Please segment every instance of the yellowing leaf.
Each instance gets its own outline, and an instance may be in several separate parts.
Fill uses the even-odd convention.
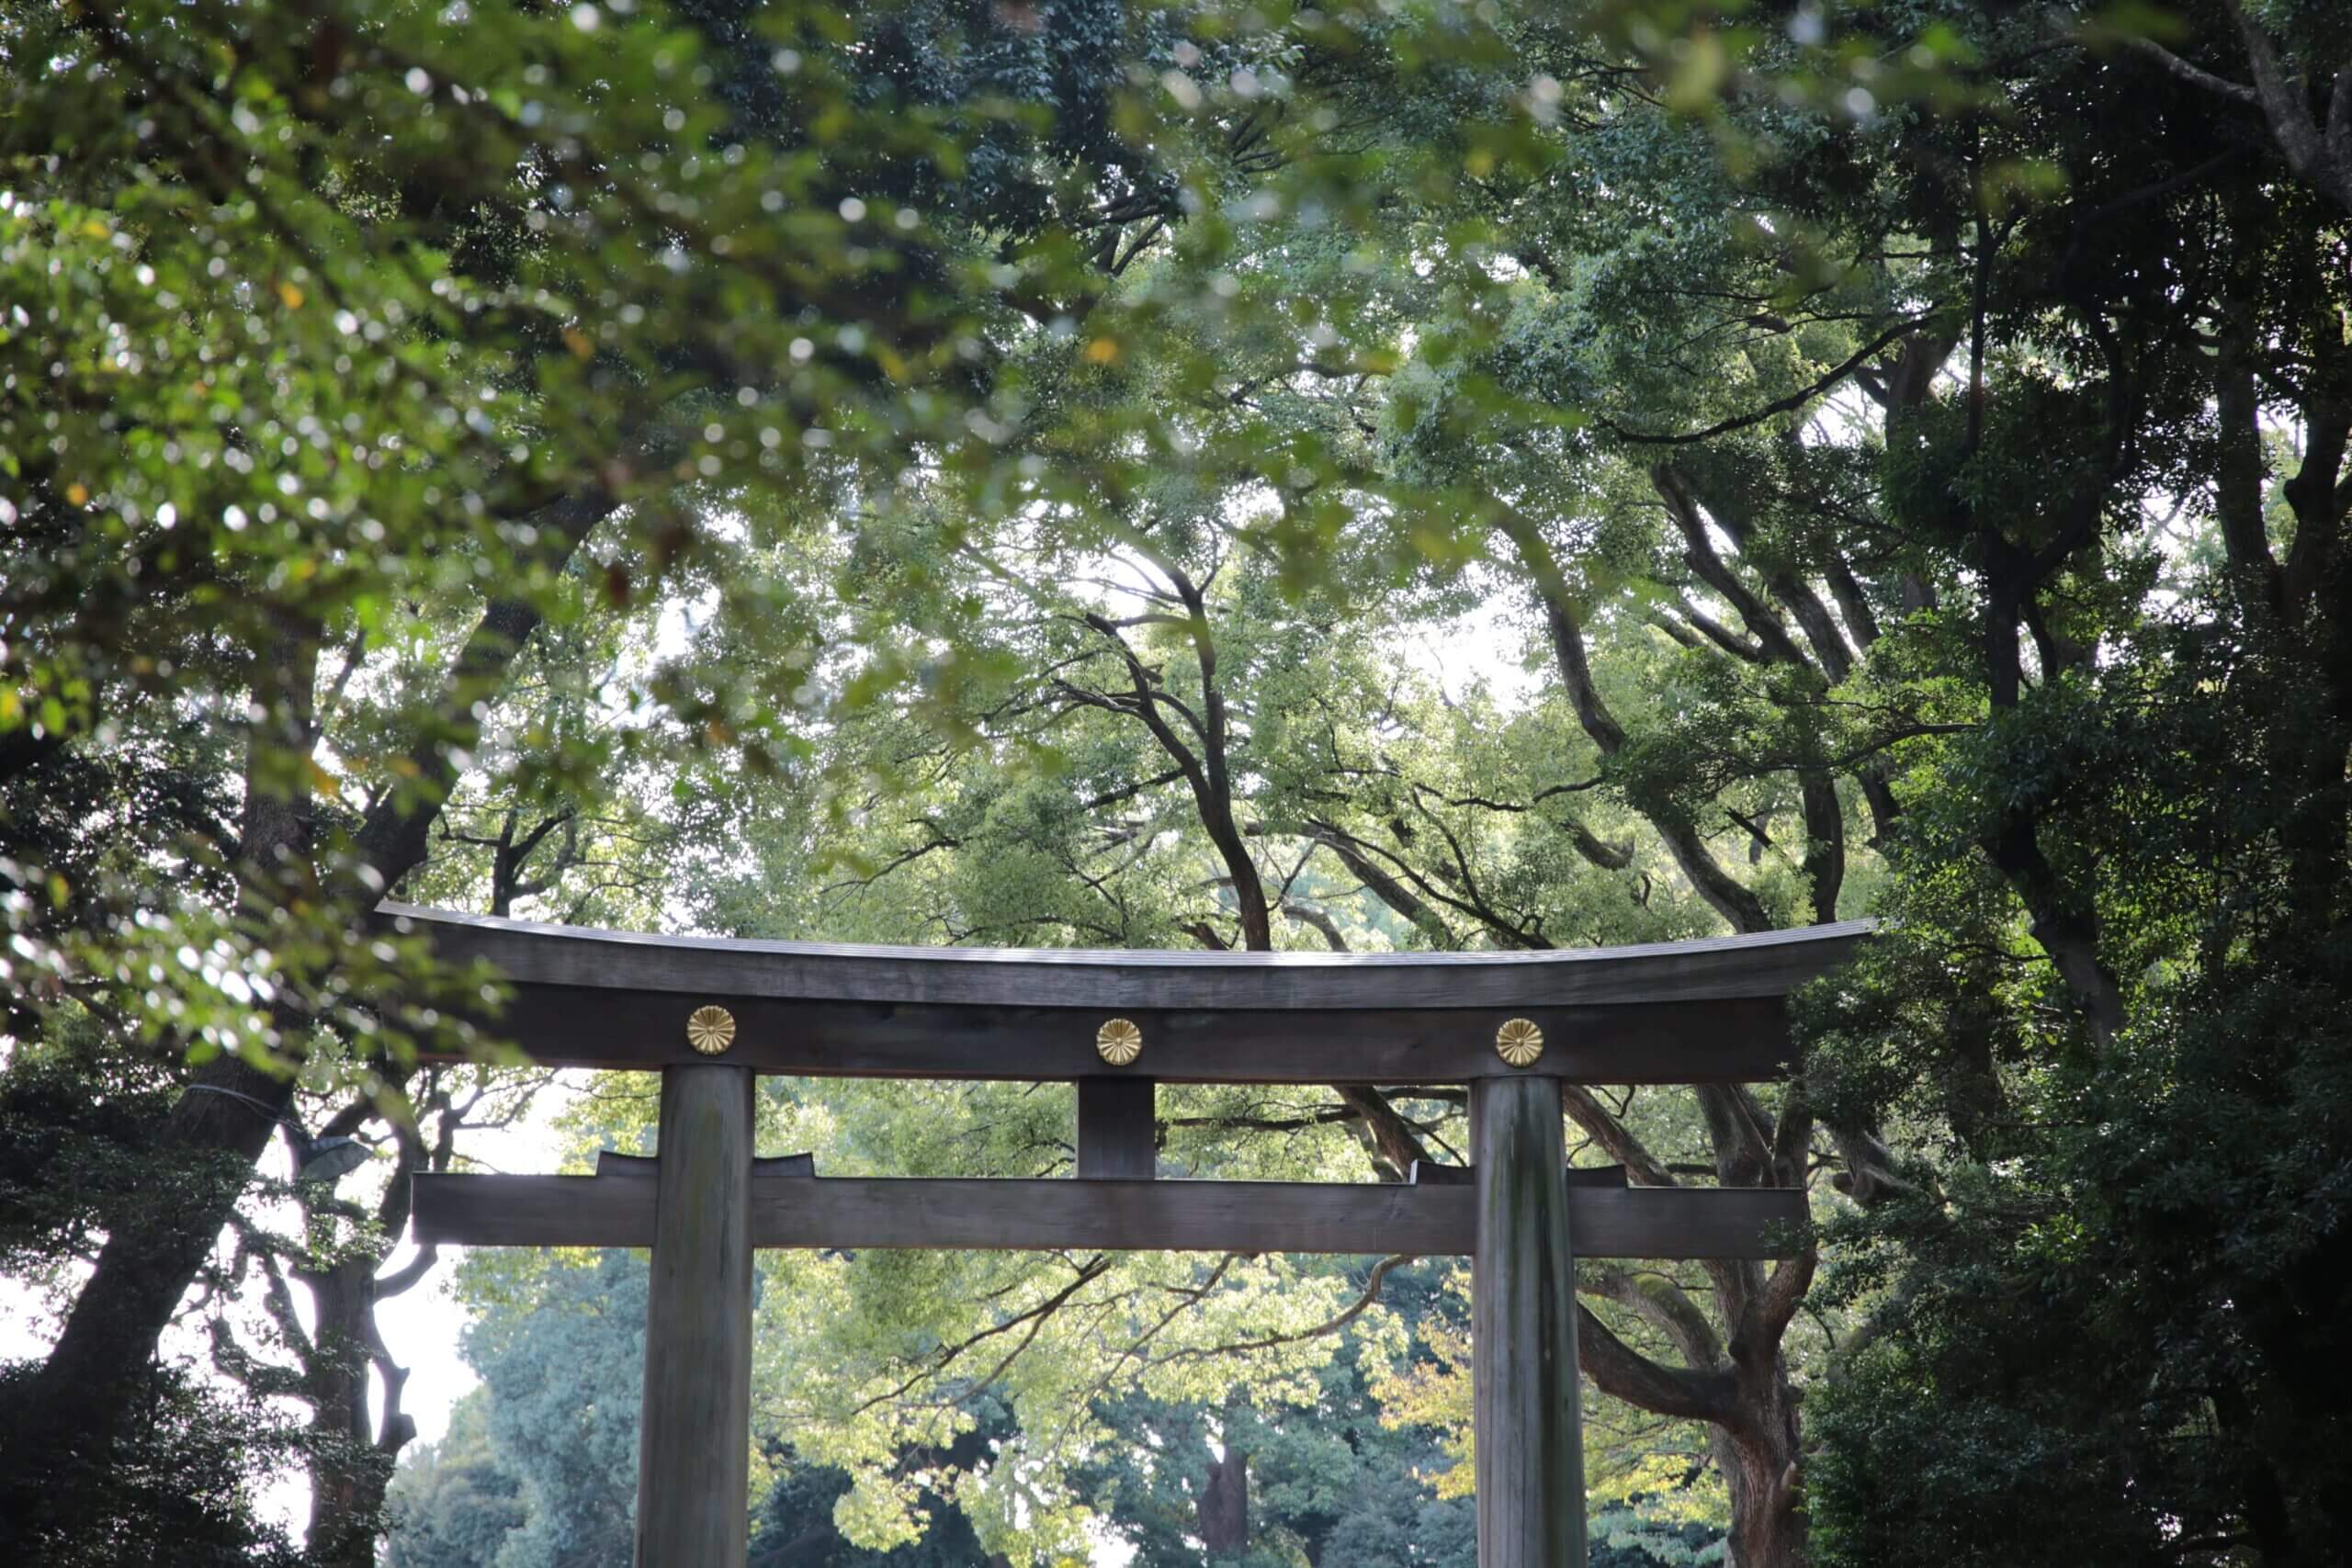
[[[340,781],[314,759],[308,759],[307,764],[311,782],[315,789],[322,795],[332,796],[339,794]]]
[[[572,354],[579,359],[586,360],[594,354],[594,344],[588,334],[575,327],[566,326],[561,331],[562,340]]]
[[[277,286],[277,294],[288,309],[298,310],[302,307],[306,297],[303,290],[299,286],[288,281],[280,281]]]
[[[86,504],[90,493],[85,486],[77,481],[67,486],[66,495],[70,503],[77,507]]]
[[[1682,114],[1697,114],[1711,107],[1728,75],[1729,60],[1722,39],[1713,31],[1702,29],[1692,37],[1668,83],[1667,99],[1670,107]]]
[[[1117,360],[1121,352],[1118,343],[1110,337],[1097,337],[1090,340],[1084,351],[1084,357],[1090,363],[1097,365],[1110,365]]]

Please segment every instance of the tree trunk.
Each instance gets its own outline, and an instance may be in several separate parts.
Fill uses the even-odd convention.
[[[172,1201],[153,1204],[113,1233],[67,1318],[61,1337],[40,1371],[28,1382],[0,1438],[12,1479],[72,1452],[101,1454],[142,1398],[156,1342],[220,1235],[222,1219],[244,1185],[291,1096],[291,1082],[234,1060],[225,1058],[199,1076],[167,1119],[156,1157],[155,1187],[172,1194]]]
[[[373,1337],[376,1258],[365,1254],[302,1277],[311,1292],[316,1314],[310,1394],[313,1406],[312,1429],[326,1444],[310,1464],[312,1494],[308,1539],[309,1553],[323,1568],[372,1568],[380,1514],[397,1451],[384,1452],[372,1439],[368,1425],[369,1344]]]
[[[11,1473],[30,1473],[69,1452],[103,1456],[139,1404],[156,1346],[292,1098],[293,1080],[226,1055],[198,1077],[167,1117],[161,1139],[155,1189],[175,1199],[109,1219],[109,1236],[68,1316],[61,1338],[0,1436]],[[252,686],[261,716],[247,735],[238,869],[243,913],[260,919],[292,897],[315,893],[311,866],[313,808],[307,778],[288,788],[283,759],[310,754],[319,640],[314,628],[289,624],[255,659]],[[300,1038],[309,1019],[283,1005],[273,1010],[272,1024],[287,1038]]]
[[[157,1343],[219,1235],[294,1090],[291,1078],[225,1056],[201,1073],[170,1114],[158,1145],[159,1184],[174,1201],[124,1212],[68,1314],[60,1342],[0,1424],[0,1461],[14,1485],[39,1485],[37,1475],[74,1455],[103,1456],[140,1405]],[[245,912],[261,919],[299,902],[315,910],[373,899],[353,882],[338,888],[322,886],[312,851],[313,804],[304,766],[315,741],[318,627],[290,622],[254,663],[253,691],[266,716],[249,735],[238,861]],[[539,624],[538,610],[522,600],[492,600],[453,662],[435,718],[418,728],[406,758],[425,790],[387,790],[359,831],[360,849],[378,891],[394,885],[425,858],[429,829],[479,728],[478,705],[497,696],[519,650]],[[560,565],[618,501],[598,486],[534,513],[546,565]],[[307,1015],[283,1005],[272,1016],[281,1038],[299,1040],[311,1026]]]
[[[1803,1568],[1809,1560],[1809,1526],[1803,1502],[1801,1438],[1796,1391],[1786,1382],[1777,1353],[1765,1378],[1738,1380],[1731,1422],[1713,1430],[1713,1451],[1728,1489],[1731,1516],[1725,1568]]]
[[[1198,1528],[1210,1562],[1245,1552],[1250,1545],[1247,1454],[1228,1441],[1222,1457],[1212,1460],[1197,1507]]]

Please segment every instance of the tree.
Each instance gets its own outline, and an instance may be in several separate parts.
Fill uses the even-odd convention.
[[[1613,938],[1691,919],[1677,897],[1646,906],[1658,879],[1618,831],[1596,832],[1575,797],[1601,787],[1656,834],[1669,875],[1738,930],[1767,930],[1784,916],[1721,863],[1700,828],[1701,814],[1770,848],[1771,814],[1801,818],[1801,881],[1774,891],[1817,919],[1835,917],[1845,874],[1845,805],[1826,767],[1740,759],[1701,779],[1654,742],[1636,779],[1624,726],[1594,683],[1575,588],[1531,513],[1509,505],[1491,525],[1540,593],[1579,739],[1547,731],[1546,772],[1516,793],[1481,789],[1445,761],[1426,768],[1382,733],[1401,683],[1387,672],[1325,656],[1320,643],[1361,594],[1390,576],[1391,495],[1427,506],[1439,461],[1471,462],[1407,425],[1403,466],[1364,438],[1428,407],[1418,383],[1385,396],[1372,376],[1325,376],[1278,340],[1262,378],[1249,358],[1228,366],[1231,389],[1150,388],[1178,407],[1196,451],[1080,508],[1114,515],[1095,535],[1013,533],[968,581],[1029,683],[989,692],[967,723],[1027,746],[1084,709],[1135,726],[1148,757],[1090,782],[1080,799],[1121,813],[1155,797],[1183,801],[1197,838],[1168,868],[1209,863],[1181,896],[1201,917],[1160,922],[1207,946],[1272,948],[1278,908],[1312,942],[1345,944],[1329,917],[1290,897],[1317,856],[1328,855],[1423,942],[1551,947],[1547,921]],[[1773,1274],[1736,1263],[1706,1270],[1724,1326],[1713,1327],[1674,1280],[1654,1289],[1623,1270],[1594,1270],[1593,1286],[1676,1346],[1683,1368],[1642,1355],[1600,1315],[1584,1316],[1586,1368],[1606,1389],[1664,1416],[1714,1423],[1746,1562],[1784,1561],[1802,1550],[1795,1392],[1777,1351],[1815,1265],[1810,1252]],[[1000,922],[949,921],[948,931],[1087,931],[1089,940],[1132,942],[1148,926],[1129,910],[1183,907],[1127,891],[1174,821],[1106,823],[1090,846],[1067,815],[1030,839],[1092,890],[1091,918],[1008,881],[1001,853],[987,855],[993,890],[957,886],[963,910],[1027,906]],[[1706,1173],[1726,1182],[1805,1184],[1814,1124],[1799,1101],[1780,1123],[1759,1096],[1711,1089],[1698,1094],[1713,1143]],[[1317,602],[1290,604],[1268,537],[1325,498],[1265,464],[1221,466],[1247,442],[1284,451],[1319,441],[1335,503],[1352,514],[1325,529]],[[1391,1180],[1430,1156],[1419,1130],[1384,1096],[1349,1088],[1340,1098]],[[1255,280],[1239,293],[1270,313],[1317,271],[1322,253],[1285,231],[1250,245]],[[1599,1097],[1577,1091],[1571,1107],[1595,1143],[1646,1183],[1682,1178]],[[1710,592],[1742,601],[1803,692],[1830,685],[1772,609],[1719,561]],[[1819,703],[1788,695],[1768,742],[1808,760],[1826,752]],[[885,867],[973,844],[929,818]],[[1688,673],[1744,705],[1765,705],[1695,652]],[[1864,1131],[1845,1140],[1867,1194],[1879,1151]],[[1588,494],[1554,478],[1526,506],[1580,504]],[[1509,449],[1479,455],[1482,478],[1522,477]],[[1853,658],[1834,625],[1823,658],[1841,679]],[[1781,592],[1818,611],[1814,591],[1784,574]],[[1360,363],[1396,352],[1376,338],[1351,345]],[[1403,318],[1395,310],[1372,311],[1366,336]],[[1616,908],[1600,919],[1594,887],[1611,888]],[[1682,527],[1704,537],[1695,500]],[[1272,671],[1304,666],[1295,685]]]
[[[2352,1307],[2327,1249],[2344,1069],[2340,951],[2347,797],[2342,628],[2345,213],[2279,84],[2324,78],[2342,48],[2312,8],[2217,6],[2114,62],[2076,56],[2031,100],[2067,194],[2025,212],[1980,270],[1971,396],[1939,398],[1890,462],[1890,491],[1907,526],[1984,565],[1942,665],[1983,720],[1924,757],[1944,787],[1909,840],[1892,906],[1905,924],[1871,975],[1826,1019],[1839,1092],[1925,1129],[1939,1192],[1873,1216],[1840,1283],[1875,1309],[1823,1415],[1830,1447],[1821,1485],[1833,1561],[1869,1561],[1895,1533],[1959,1562],[2050,1562],[2058,1549],[2019,1524],[2029,1506],[2078,1520],[2065,1550],[2110,1559],[2296,1563],[2327,1559],[2344,1529],[2340,1360],[2307,1336],[2339,1331]],[[2160,258],[2184,265],[2177,288],[2150,292],[2136,280]],[[2103,91],[2115,73],[2145,86],[2123,107]],[[2272,110],[2230,81],[2270,81]]]
[[[261,1539],[229,1495],[229,1404],[153,1359],[175,1314],[293,1280],[356,1302],[398,1213],[313,1192],[300,1240],[254,1224],[254,1163],[286,1114],[425,1148],[438,1089],[409,1058],[480,993],[352,924],[388,888],[483,907],[767,934],[1229,946],[1531,946],[1748,931],[1878,908],[1899,925],[1809,1016],[1815,1062],[1788,1090],[1572,1097],[1581,1159],[1622,1162],[1638,1181],[1811,1184],[1848,1265],[1815,1291],[1819,1263],[1584,1272],[1586,1370],[1622,1403],[1595,1425],[1619,1498],[1724,1499],[1732,1562],[1882,1561],[1927,1540],[1955,1560],[2321,1561],[2346,1515],[2335,1183],[2343,1157],[2347,715],[2345,71],[2330,6],[2217,0],[2177,12],[1905,5],[1154,11],[940,6],[754,17],[740,6],[431,18],[290,6],[9,13],[19,73],[0,261],[26,315],[0,348],[0,870],[11,931],[0,1238],[64,1311],[56,1351],[7,1385],[8,1524],[53,1555],[162,1503],[141,1419],[183,1432],[206,1540]],[[844,1539],[909,1550],[949,1503],[998,1553],[1078,1549],[1090,1518],[1072,1469],[1118,1410],[1183,1431],[1192,1534],[1226,1548],[1273,1517],[1268,1456],[1386,1314],[1363,1269],[1248,1258],[771,1259],[762,1394],[792,1421],[795,1464],[838,1470]],[[851,1168],[1044,1175],[1068,1163],[1067,1096],[1010,1088],[771,1087],[763,1128]],[[1460,1146],[1455,1098],[1170,1090],[1161,1156],[1184,1170],[1393,1178]],[[359,1360],[280,1324],[281,1360],[221,1349],[309,1406],[308,1462],[365,1481]],[[1498,604],[1541,685],[1521,704],[1415,666],[1415,640]],[[941,1455],[1009,1409],[1001,1448]],[[1617,1461],[1653,1441],[1687,1477]]]
[[[837,1470],[814,1467],[785,1468],[754,1513],[754,1534],[749,1562],[755,1568],[1000,1568],[1006,1559],[986,1552],[966,1518],[935,1495],[923,1500],[930,1525],[917,1540],[879,1551],[863,1548],[848,1540],[834,1519],[834,1506],[850,1487],[849,1478]]]
[[[443,807],[481,761],[485,720],[541,630],[639,607],[715,544],[694,506],[770,492],[802,505],[872,460],[891,472],[912,449],[985,470],[987,447],[963,418],[987,378],[983,322],[1086,291],[1045,233],[1067,223],[1065,175],[1095,169],[1081,210],[1132,162],[1107,121],[1125,22],[1107,17],[1045,74],[1071,117],[1044,128],[990,107],[1047,55],[1022,28],[955,11],[885,20],[864,39],[824,7],[767,16],[720,4],[689,8],[685,30],[583,6],[560,15],[493,9],[455,25],[373,7],[256,6],[10,14],[23,116],[12,122],[5,264],[24,306],[0,412],[0,457],[19,484],[0,516],[12,536],[0,738],[18,1037],[88,1013],[116,1050],[171,1065],[185,1092],[150,1131],[163,1180],[111,1187],[98,1202],[105,1241],[40,1371],[17,1383],[0,1434],[28,1506],[73,1513],[72,1496],[40,1479],[68,1449],[104,1458],[152,1392],[148,1365],[292,1098],[296,1067],[334,1058],[399,1126],[410,1044],[452,1016],[415,957],[357,938],[356,918],[424,863]],[[492,792],[592,810],[609,735],[534,735]],[[768,771],[772,693],[739,680],[723,709],[658,688],[706,745]],[[52,833],[74,792],[140,834],[96,847]],[[972,64],[907,53],[944,22],[988,37]],[[981,243],[1013,246],[1001,287],[958,269]],[[347,1427],[357,1408],[348,1376],[320,1396],[322,1424]],[[736,603],[774,609],[784,584],[731,579]]]
[[[641,1254],[604,1251],[584,1265],[488,1260],[471,1270],[475,1298],[485,1305],[466,1336],[466,1355],[484,1382],[458,1404],[447,1436],[406,1461],[393,1488],[389,1561],[443,1568],[531,1568],[545,1563],[628,1565],[633,1554],[639,1404],[647,1271]],[[850,1544],[834,1522],[834,1506],[851,1483],[840,1471],[797,1461],[782,1432],[757,1433],[771,1477],[763,1495],[746,1502],[753,1516],[752,1562],[762,1568],[995,1568],[961,1516],[936,1497],[928,1498],[932,1525],[918,1541],[880,1552]],[[957,1443],[956,1461],[966,1464],[998,1434],[982,1425]]]
[[[1920,8],[1892,23],[1904,70],[1881,72],[1878,47],[1796,16],[1783,33],[1717,29],[1702,17],[1677,39],[1629,23],[1615,37],[1509,22],[1509,66],[1415,99],[1374,69],[1316,83],[1411,174],[1387,185],[1408,247],[1362,340],[1323,364],[1357,370],[1304,416],[1295,408],[1329,378],[1275,341],[1267,375],[1237,355],[1225,380],[1156,389],[1274,446],[1281,429],[1387,433],[1319,493],[1361,522],[1385,505],[1484,553],[1532,594],[1577,741],[1525,792],[1439,795],[1370,748],[1307,826],[1395,915],[1441,933],[1450,914],[1483,940],[1528,943],[1540,927],[1487,894],[1466,829],[1437,807],[1525,821],[1547,802],[1611,799],[1645,829],[1632,849],[1572,821],[1562,836],[1599,868],[1628,869],[1654,843],[1679,882],[1736,931],[1859,905],[1849,860],[1864,840],[1891,853],[1945,821],[1943,795],[2006,801],[1942,843],[1989,860],[2098,1040],[2122,1027],[2122,976],[2164,950],[2108,957],[2097,855],[2073,863],[2042,842],[2043,748],[2115,723],[2059,697],[2138,607],[2156,570],[2119,538],[2193,491],[2199,412],[2226,408],[2228,557],[2292,625],[2312,613],[2284,583],[2331,569],[2343,503],[2333,408],[2337,299],[2324,286],[2269,319],[2209,265],[2180,298],[2153,298],[2138,281],[2176,257],[2232,253],[2206,209],[2241,180],[2233,223],[2273,207],[2279,172],[2316,168],[2312,112],[2155,46],[2039,8],[2003,16]],[[1125,486],[1091,558],[1127,557],[1129,576],[1061,613],[1104,638],[1109,673],[1088,682],[1084,638],[1043,646],[1063,701],[1126,717],[1148,732],[1176,778],[1136,767],[1081,798],[1129,804],[1165,783],[1190,795],[1216,869],[1183,890],[1212,895],[1194,940],[1266,946],[1272,910],[1233,781],[1271,800],[1238,754],[1267,721],[1225,659],[1218,507]],[[1661,1332],[1682,1365],[1640,1355],[1590,1317],[1588,1371],[1639,1403],[1715,1425],[1742,1562],[1796,1562],[1807,1550],[1797,1382],[1781,1350],[1818,1257],[1779,1271],[1715,1270],[1713,1324],[1678,1282],[1589,1281]],[[1792,1098],[1702,1096],[1715,1179],[1801,1182],[1813,1167],[1814,1103],[1834,1104],[1838,1189],[1866,1205],[1941,1200],[1894,1169],[1879,1134],[1890,1108],[1824,1075]],[[1941,1021],[1935,1082],[1955,1113],[1980,1119],[1999,1105],[1982,1005],[1954,1005]],[[2316,749],[2280,772],[2320,814],[2295,863],[2324,869],[2339,860],[2341,746],[2331,721],[2297,725]],[[2259,514],[2265,398],[2307,429],[2285,562]],[[2290,191],[2287,223],[2234,253],[2315,280],[2340,241],[2337,214]],[[1221,252],[1244,299],[1286,299],[1313,241],[1289,231]],[[1615,1108],[1584,1097],[1579,1123],[1643,1180],[1679,1174]],[[2094,107],[2119,59],[2150,62],[2196,92],[2110,118]],[[1136,902],[1083,861],[1065,818],[1047,840],[1121,931]],[[2233,9],[2220,46],[2277,80],[2278,39]],[[1071,584],[1077,565],[1023,541],[1005,581]],[[929,818],[887,865],[934,864],[964,840]],[[1982,938],[1947,955],[1943,996],[1985,976]],[[1284,485],[1258,468],[1219,472],[1213,436],[1192,482]],[[1463,101],[1521,113],[1556,136],[1503,135]],[[2334,633],[2296,655],[2294,711],[2333,684],[2306,661]],[[1240,552],[1297,523],[1277,500],[1278,520],[1225,532]],[[1026,697],[991,710],[1008,733],[1057,706]],[[2104,797],[2101,833],[2145,817],[2129,795]],[[1415,322],[1409,364],[1379,339],[1401,316]],[[1163,846],[1147,818],[1102,841]],[[2243,168],[2211,149],[2259,129]],[[2152,185],[2122,148],[2163,151]],[[1727,835],[1758,869],[1744,875],[1715,841]]]
[[[479,1387],[458,1400],[452,1409],[448,1428],[439,1440],[415,1446],[390,1483],[386,1542],[389,1568],[493,1568],[501,1544],[526,1519],[517,1480],[499,1464],[491,1438],[484,1407],[488,1397]]]
[[[548,1568],[560,1563],[627,1565],[634,1556],[638,1440],[646,1298],[646,1264],[639,1255],[611,1252],[597,1255],[594,1267],[537,1269],[537,1291],[485,1314],[467,1331],[465,1352],[484,1381],[486,1427],[494,1460],[516,1483],[524,1519],[497,1548],[499,1568]]]
[[[1374,1391],[1395,1349],[1390,1335],[1350,1335],[1342,1353],[1321,1368],[1313,1402],[1266,1411],[1238,1400],[1218,1404],[1174,1403],[1130,1394],[1108,1411],[1113,1439],[1084,1478],[1110,1530],[1133,1547],[1136,1568],[1193,1568],[1203,1562],[1296,1562],[1402,1568],[1406,1563],[1461,1566],[1475,1562],[1475,1517],[1464,1498],[1433,1496],[1428,1480],[1439,1446],[1429,1430],[1389,1427]],[[1389,1268],[1384,1292],[1404,1325],[1440,1304],[1421,1278],[1431,1271]]]

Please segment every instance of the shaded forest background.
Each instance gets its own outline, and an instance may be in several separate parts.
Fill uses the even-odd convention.
[[[1252,4],[154,4],[0,6],[16,112],[0,122],[0,1266],[39,1323],[44,1353],[0,1370],[0,1551],[32,1563],[618,1562],[627,1540],[642,1266],[626,1256],[403,1253],[409,1174],[462,1168],[549,1088],[472,1023],[486,985],[363,924],[379,897],[599,925],[855,941],[1359,951],[1605,945],[1879,916],[1867,957],[1804,1000],[1804,1071],[1784,1087],[1569,1091],[1570,1155],[1646,1184],[1804,1185],[1817,1234],[1780,1265],[1583,1266],[1578,1291],[1598,1562],[2325,1564],[2352,1527],[2352,1279],[2342,1241],[2352,1167],[2352,54],[2340,3]],[[753,1558],[765,1565],[1072,1562],[1115,1540],[1142,1565],[1467,1562],[1461,1279],[1412,1258],[786,1255],[762,1259]],[[1068,1088],[764,1082],[761,1145],[842,1173],[1049,1176],[1070,1166]],[[1182,1089],[1159,1100],[1168,1174],[1393,1181],[1464,1146],[1458,1095]],[[379,1325],[409,1291],[454,1279],[484,1386],[427,1450]],[[555,1120],[565,1160],[650,1145],[648,1085],[613,1077]],[[289,1535],[255,1501],[294,1476],[311,1512]]]

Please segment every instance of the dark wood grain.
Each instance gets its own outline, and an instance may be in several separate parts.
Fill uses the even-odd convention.
[[[1476,1190],[1470,1186],[1111,1180],[983,1180],[756,1176],[752,1180],[752,1237],[758,1247],[1055,1249],[1063,1247],[1467,1255],[1475,1241]],[[651,1184],[634,1179],[424,1174],[414,1179],[414,1223],[418,1239],[483,1246],[643,1247],[653,1236]],[[1578,1252],[1594,1257],[1712,1258],[1784,1256],[1807,1224],[1804,1193],[1794,1190],[1566,1187]]]
[[[660,1160],[653,1182],[636,1176],[584,1178],[589,1185],[622,1191],[650,1211],[652,1242],[640,1430],[636,1568],[741,1568],[747,1557],[752,1288],[752,1074],[740,1067],[705,1065],[673,1068],[664,1075],[660,1116]]]
[[[1472,1185],[1476,1178],[1474,1167],[1415,1161],[1408,1179],[1420,1185]],[[1628,1185],[1627,1170],[1622,1164],[1598,1167],[1570,1167],[1565,1174],[1570,1186],[1582,1186],[1623,1188]]]
[[[1560,1179],[1564,1147],[1560,1085],[1555,1078],[1527,1076],[1474,1083],[1471,1111],[1476,1220],[1472,1321],[1476,1527],[1479,1568],[1585,1568],[1587,1553],[1572,1233],[1584,1245],[1576,1219],[1583,1198],[1633,1198],[1633,1191],[1571,1187]]]
[[[1156,1172],[1156,1087],[1152,1079],[1139,1075],[1085,1077],[1077,1080],[1077,1172],[1082,1178],[1150,1179]]]
[[[652,1180],[659,1173],[659,1161],[656,1157],[634,1155],[610,1150],[598,1151],[595,1173],[599,1177],[635,1177]],[[806,1153],[788,1156],[756,1157],[752,1160],[752,1171],[755,1178],[763,1175],[808,1177],[815,1174],[813,1155]]]
[[[1580,1083],[1755,1082],[1782,1076],[1793,1056],[1784,1003],[1776,997],[1562,1008],[1308,1011],[1120,1010],[1143,1028],[1149,1073],[1162,1082],[1448,1084],[1511,1072],[1492,1046],[1497,1028],[1510,1016],[1532,1016],[1547,1032],[1544,1070]],[[724,1059],[763,1072],[803,1076],[1070,1080],[1102,1072],[1093,1039],[1105,1013],[1065,1008],[794,1001],[737,994],[595,990],[527,984],[485,1026],[548,1066],[645,1070],[702,1061],[684,1034],[686,1015],[707,1001],[726,1006],[738,1021],[735,1042]]]
[[[485,958],[515,982],[600,992],[653,991],[675,996],[980,1007],[1250,1010],[1468,1009],[1517,1010],[1780,996],[1846,959],[1871,923],[1849,922],[1755,935],[1607,949],[1432,953],[1231,953],[882,947],[662,936],[541,924],[387,904],[378,917],[390,930],[428,935],[436,950],[450,959]]]

